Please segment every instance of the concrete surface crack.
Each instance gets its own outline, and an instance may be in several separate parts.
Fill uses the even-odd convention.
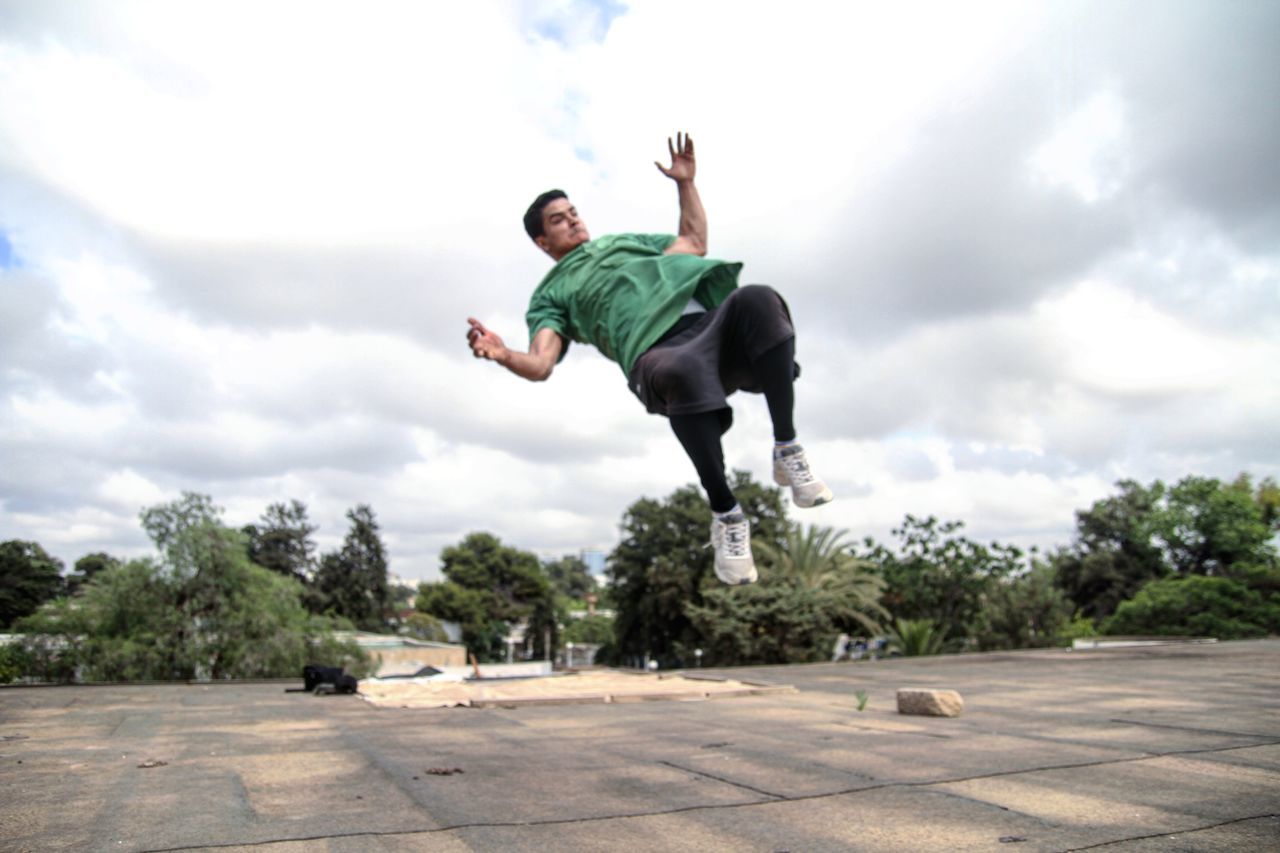
[[[1056,828],[1061,825],[1040,816],[991,801],[968,796],[954,791],[943,790],[929,791],[929,793],[958,800],[982,807],[1016,815],[1026,820],[1038,823],[1047,828]]]
[[[707,772],[682,766],[662,759],[659,763],[678,770],[727,784],[778,800],[786,800],[786,796],[771,792],[743,783],[724,778]]]
[[[1211,729],[1171,724],[1166,724],[1136,720],[1110,719],[1108,722],[1145,727],[1217,735],[1266,740],[1274,740],[1280,736],[1274,733],[1270,734],[1260,734]]]
[[[1100,849],[1120,844],[1125,844],[1136,841],[1160,838],[1171,838],[1257,820],[1273,819],[1280,817],[1280,813],[1267,813],[1258,815],[1248,816],[1170,832],[1162,832],[1128,837],[1081,847],[1067,848],[1060,853],[1077,853],[1081,851]]]

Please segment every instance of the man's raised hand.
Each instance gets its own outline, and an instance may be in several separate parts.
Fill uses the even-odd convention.
[[[488,329],[477,319],[468,317],[468,322],[470,327],[466,333],[467,341],[475,357],[490,360],[496,360],[502,351],[506,349],[505,345],[500,336]]]
[[[691,181],[695,178],[696,166],[693,143],[690,136],[684,133],[678,133],[675,142],[668,138],[668,146],[672,162],[670,168],[664,167],[660,162],[654,161],[657,168],[666,176],[677,181]]]

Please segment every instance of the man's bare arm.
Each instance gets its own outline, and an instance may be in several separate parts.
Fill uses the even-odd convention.
[[[658,161],[654,163],[662,173],[676,182],[680,212],[679,230],[675,241],[665,250],[665,254],[677,254],[681,253],[705,256],[707,247],[707,219],[694,179],[696,172],[696,164],[692,139],[686,134],[678,133],[674,144],[669,137],[668,144],[672,162],[669,168],[663,167]]]
[[[469,327],[467,339],[475,357],[496,362],[518,376],[531,381],[544,381],[549,378],[563,350],[564,343],[559,334],[546,327],[536,333],[527,353],[513,350],[506,346],[500,336],[488,329],[479,321],[474,318],[468,318]]]

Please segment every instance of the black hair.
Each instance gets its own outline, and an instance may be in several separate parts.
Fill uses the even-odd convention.
[[[564,191],[557,189],[551,189],[538,196],[530,206],[524,216],[524,227],[530,238],[534,240],[544,235],[542,214],[545,207],[554,200],[568,197]]]

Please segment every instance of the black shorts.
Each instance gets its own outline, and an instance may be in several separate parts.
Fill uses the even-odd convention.
[[[629,386],[649,412],[666,416],[704,413],[728,408],[727,396],[737,391],[759,392],[751,366],[759,356],[794,336],[789,309],[779,294],[767,285],[748,285],[733,291],[722,304],[707,312],[684,317],[662,338],[637,359],[629,377]]]

